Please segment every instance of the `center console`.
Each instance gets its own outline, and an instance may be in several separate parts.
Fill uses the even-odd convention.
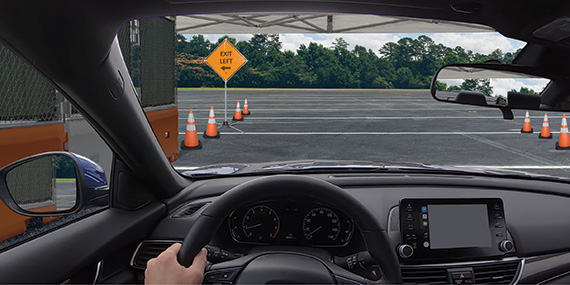
[[[497,282],[516,283],[516,279],[524,263],[514,257],[508,257],[507,254],[515,250],[507,230],[503,201],[499,198],[451,199],[401,199],[399,207],[399,226],[400,242],[396,248],[401,264],[403,279],[405,283],[438,282],[456,284],[493,283]]]
[[[498,257],[514,250],[514,245],[508,238],[507,234],[505,216],[502,198],[487,198],[485,199],[401,199],[399,208],[400,220],[401,243],[397,249],[400,258],[406,260],[423,260],[427,259],[442,260],[489,257]]]

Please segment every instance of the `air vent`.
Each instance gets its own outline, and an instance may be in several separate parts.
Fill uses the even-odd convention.
[[[189,217],[196,213],[199,210],[209,203],[210,202],[202,202],[200,203],[194,203],[187,205],[183,207],[175,213],[172,217],[174,218],[178,218]]]
[[[510,262],[505,262],[482,265],[473,266],[475,281],[475,283],[480,284],[510,284],[515,279],[519,266],[519,261],[508,261]]]
[[[156,257],[167,248],[177,241],[143,241],[138,247],[133,256],[131,262],[131,266],[138,269],[146,269],[146,265],[149,260]]]
[[[402,274],[403,282],[409,284],[423,283],[438,284],[449,284],[447,269],[456,268],[464,268],[469,267],[473,269],[475,281],[476,284],[511,284],[515,279],[521,263],[520,260],[512,260],[510,261],[500,261],[494,262],[469,264],[465,263],[457,264],[451,264],[444,266],[431,266],[427,267],[419,266],[407,266],[402,268]]]
[[[403,283],[408,284],[424,283],[435,284],[448,284],[447,272],[447,268],[410,267],[411,268],[402,268],[402,273]]]

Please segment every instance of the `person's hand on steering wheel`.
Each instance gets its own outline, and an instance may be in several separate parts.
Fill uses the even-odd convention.
[[[189,268],[180,265],[177,259],[178,252],[180,251],[181,245],[180,243],[175,243],[164,251],[156,258],[150,259],[147,264],[147,268],[145,271],[145,284],[201,284],[204,276],[205,268],[207,264],[207,250],[203,249],[195,256],[192,264]]]

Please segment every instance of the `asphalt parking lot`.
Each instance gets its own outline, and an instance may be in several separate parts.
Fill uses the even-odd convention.
[[[72,208],[76,203],[77,198],[76,181],[56,181],[56,204],[57,210],[64,210]]]
[[[542,124],[544,112],[531,111],[531,124],[534,130],[534,134],[520,134],[524,118],[524,111],[515,111],[515,120],[503,120],[501,112],[496,109],[441,103],[432,99],[428,91],[384,90],[230,90],[228,92],[228,122],[234,116],[237,99],[243,105],[243,99],[247,98],[252,115],[244,117],[244,121],[235,124],[243,133],[227,128],[217,128],[221,135],[221,139],[204,139],[201,134],[206,130],[210,105],[215,107],[216,123],[224,122],[224,90],[178,91],[179,123],[179,141],[183,141],[189,108],[193,108],[199,140],[204,144],[202,150],[180,150],[179,159],[172,164],[181,170],[207,165],[232,162],[245,163],[316,159],[417,162],[440,165],[493,167],[560,176],[570,176],[570,151],[555,150],[562,113],[549,113],[551,131],[555,138],[548,140],[538,138]]]

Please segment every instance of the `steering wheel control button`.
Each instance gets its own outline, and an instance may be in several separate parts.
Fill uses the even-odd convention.
[[[414,252],[413,248],[409,245],[408,244],[405,244],[398,246],[398,253],[401,258],[408,258],[412,256]]]
[[[509,253],[513,251],[514,251],[514,244],[512,241],[508,240],[504,240],[499,244],[499,248],[502,252]]]
[[[230,252],[210,245],[206,245],[205,247],[207,250],[207,260],[213,263],[218,263],[235,259],[241,257],[238,255]]]
[[[231,284],[239,271],[239,268],[235,268],[237,269],[233,269],[219,270],[206,272],[205,276],[204,277],[204,281],[205,283],[216,284]]]

